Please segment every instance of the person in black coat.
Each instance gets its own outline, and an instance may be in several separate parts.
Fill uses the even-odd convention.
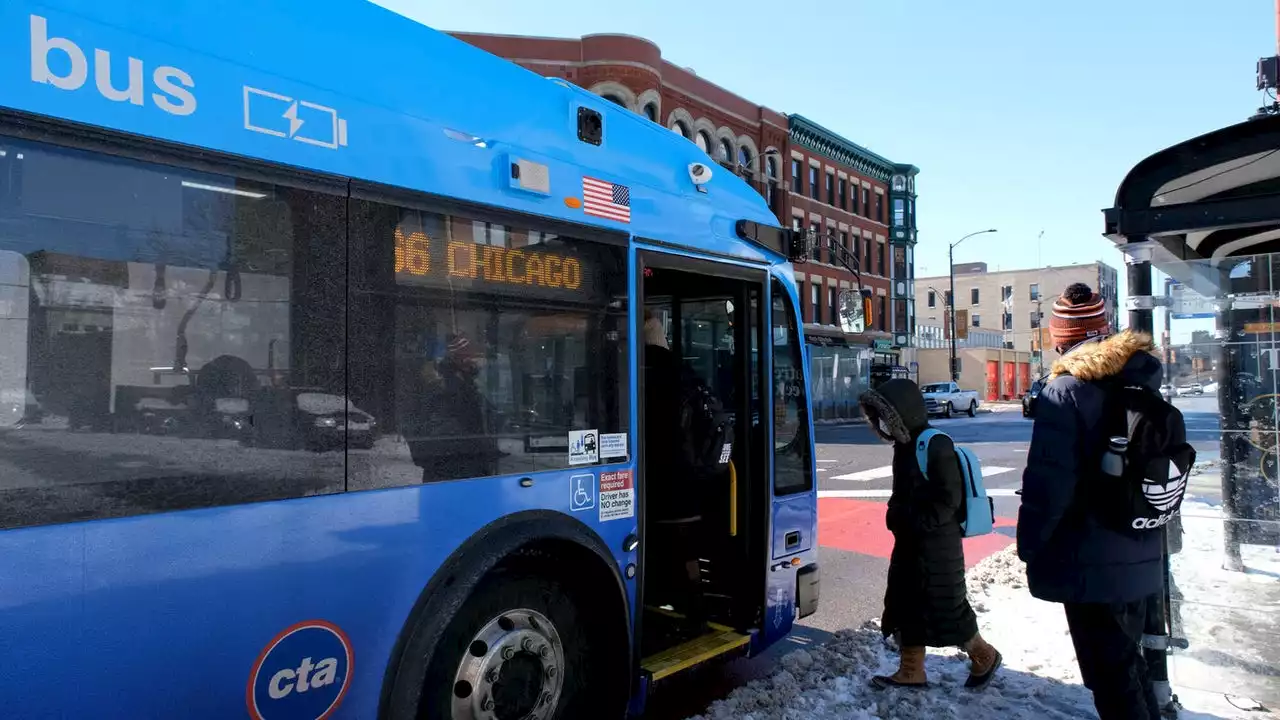
[[[900,653],[900,668],[892,675],[872,678],[875,687],[926,687],[925,647],[961,647],[970,655],[971,665],[966,687],[980,690],[988,684],[1003,661],[1000,653],[980,636],[976,616],[967,599],[961,524],[963,518],[964,486],[958,457],[950,437],[938,434],[928,444],[929,477],[923,473],[916,459],[916,441],[929,424],[923,396],[914,381],[894,378],[861,396],[860,401],[869,424],[882,439],[893,443],[893,487],[886,515],[886,524],[894,537],[882,621],[882,633],[897,636]]]
[[[1105,391],[1097,382],[1118,376],[1158,392],[1163,367],[1151,352],[1154,348],[1151,336],[1127,331],[1111,337],[1102,299],[1085,284],[1072,284],[1054,304],[1049,330],[1062,357],[1053,365],[1049,381],[1039,397],[1023,483],[1017,530],[1018,554],[1026,564],[1030,593],[1041,600],[1063,603],[1084,685],[1092,691],[1100,720],[1146,720],[1161,716],[1140,646],[1149,602],[1163,602],[1163,533],[1127,534],[1110,529],[1089,508],[1080,489],[1101,475],[1101,457],[1106,439],[1102,428]]]

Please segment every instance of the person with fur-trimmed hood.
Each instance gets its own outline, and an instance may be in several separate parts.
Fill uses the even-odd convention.
[[[1017,525],[1018,556],[1026,563],[1030,593],[1039,599],[1063,604],[1084,685],[1092,691],[1100,720],[1153,720],[1161,716],[1140,648],[1148,601],[1163,591],[1162,533],[1127,535],[1108,528],[1089,509],[1083,488],[1101,474],[1101,459],[1107,438],[1103,437],[1104,389],[1099,382],[1120,376],[1128,383],[1158,390],[1163,374],[1150,335],[1126,331],[1112,336],[1103,299],[1084,283],[1071,284],[1053,305],[1049,331],[1061,357],[1053,364],[1048,383],[1038,397]]]
[[[961,523],[963,518],[964,482],[954,445],[948,436],[939,434],[928,443],[928,477],[920,469],[915,450],[916,440],[929,426],[925,402],[919,387],[908,379],[892,379],[863,394],[859,400],[868,422],[881,439],[894,444],[892,465],[893,487],[887,507],[886,525],[894,536],[881,627],[884,636],[897,636],[901,665],[893,675],[872,677],[871,684],[880,689],[895,687],[922,688],[928,685],[925,669],[926,647],[962,647],[971,660],[966,687],[978,691],[988,685],[1003,661],[999,652],[979,635],[976,616],[967,599]]]

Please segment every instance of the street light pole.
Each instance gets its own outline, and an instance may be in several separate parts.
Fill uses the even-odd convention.
[[[955,289],[954,249],[965,240],[976,235],[998,232],[995,228],[971,233],[950,244],[948,253],[950,284],[950,317],[949,321],[950,331],[950,375],[952,382],[958,382],[959,376],[957,365],[956,306],[957,301]]]

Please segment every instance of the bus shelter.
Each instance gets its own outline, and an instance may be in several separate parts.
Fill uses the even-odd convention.
[[[1280,541],[1280,237],[1280,115],[1261,115],[1161,150],[1135,165],[1119,186],[1114,207],[1105,210],[1106,235],[1127,255],[1129,327],[1154,333],[1165,363],[1167,390],[1182,411],[1198,458],[1179,520],[1165,527],[1169,571],[1163,612],[1149,619],[1145,644],[1158,682],[1167,678],[1174,690],[1220,693],[1238,707],[1280,707]],[[1167,277],[1153,287],[1153,269]]]

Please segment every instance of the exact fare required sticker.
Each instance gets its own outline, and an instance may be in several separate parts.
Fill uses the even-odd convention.
[[[628,469],[601,473],[599,477],[599,520],[604,521],[628,518],[634,517],[635,505],[633,478],[632,471]]]

